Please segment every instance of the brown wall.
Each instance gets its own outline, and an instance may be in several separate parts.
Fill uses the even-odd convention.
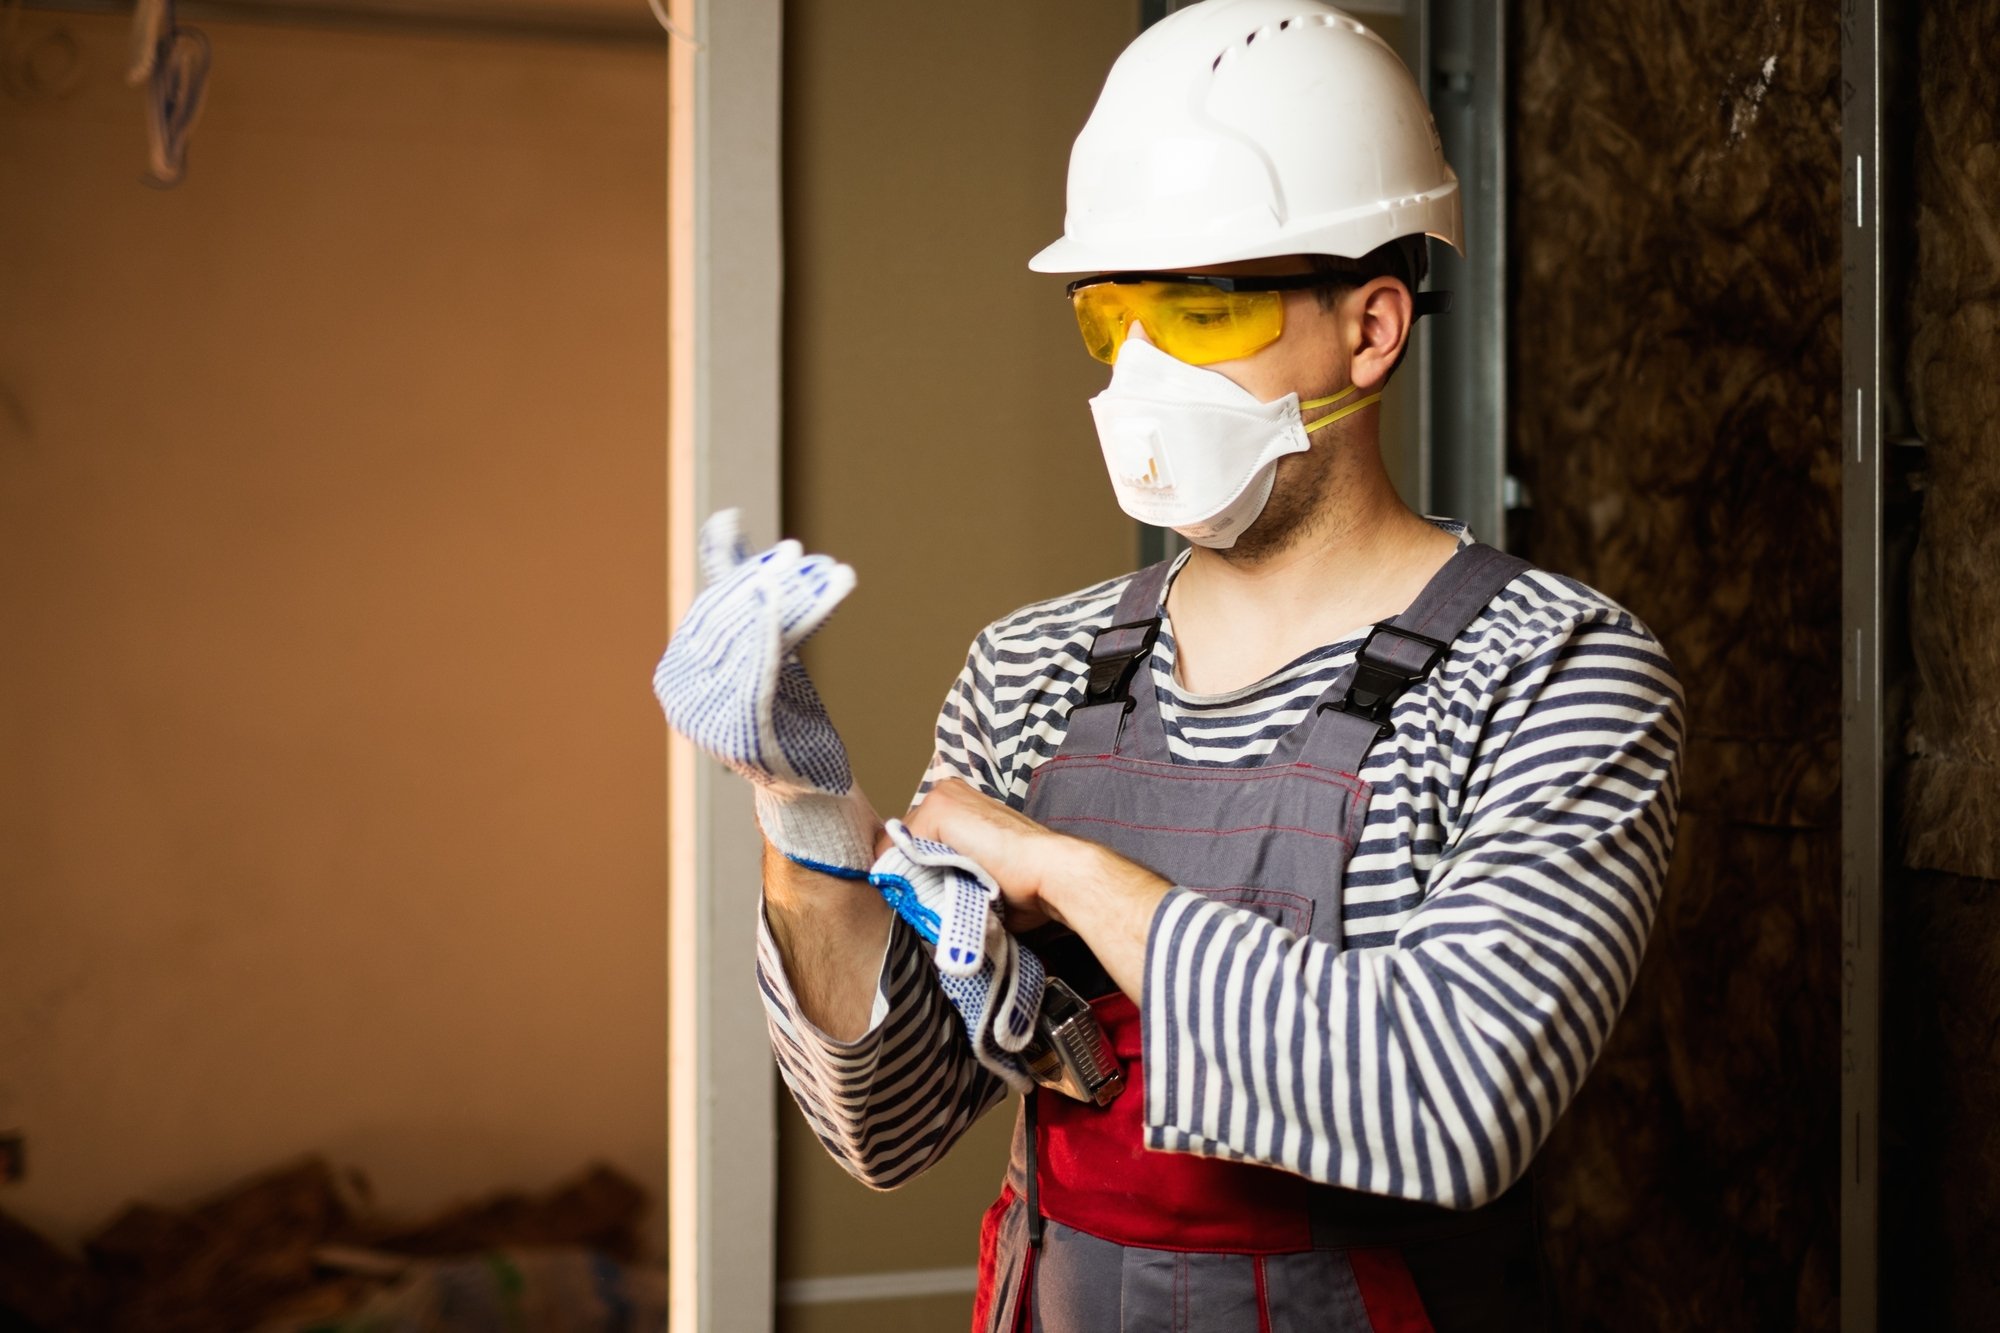
[[[0,101],[0,881],[0,1126],[26,1132],[30,1177],[0,1191],[0,1208],[68,1240],[135,1195],[174,1203],[310,1149],[367,1172],[385,1208],[406,1214],[501,1185],[538,1186],[602,1157],[657,1188],[664,1178],[664,734],[645,682],[664,635],[665,47],[478,40],[213,23],[213,90],[179,189],[145,189],[140,95],[124,86],[125,19],[28,14],[29,33],[66,27],[82,42],[84,83],[68,98]]]
[[[858,0],[838,6],[794,4],[786,9],[786,528],[812,547],[838,553],[859,571],[858,591],[808,651],[814,673],[854,754],[861,782],[884,813],[902,809],[927,762],[935,712],[976,631],[1006,610],[1131,568],[1137,531],[1113,501],[1085,404],[1107,373],[1083,354],[1057,278],[1028,273],[1026,258],[1061,232],[1067,155],[1114,57],[1137,32],[1137,0],[943,7],[904,0]],[[891,1196],[872,1196],[834,1167],[787,1100],[781,1108],[780,1280],[972,1265],[979,1215],[998,1190],[1013,1113],[1010,1105],[991,1113],[939,1167]],[[954,1327],[965,1322],[970,1298],[938,1297],[786,1308],[779,1323],[795,1333]],[[1384,451],[1399,482],[1414,477],[1416,356],[1384,403]],[[1393,15],[1367,17],[1399,46],[1412,36]]]
[[[1911,70],[1894,94],[1912,115],[1906,185],[1914,202],[1914,265],[1903,307],[1905,388],[1921,450],[1899,449],[1918,471],[1922,523],[1909,585],[1913,661],[1902,874],[1885,894],[1884,1289],[1911,1327],[1989,1327],[2000,1304],[2000,1064],[2000,721],[2000,312],[2000,105],[1994,97],[1991,56],[2000,49],[2000,5],[1932,0],[1922,5]]]
[[[1027,257],[1061,232],[1067,153],[1111,61],[1136,29],[1137,5],[1060,0],[969,6],[902,0],[855,0],[837,5],[793,4],[786,9],[786,527],[813,548],[835,552],[858,570],[858,589],[810,649],[810,663],[878,809],[899,813],[923,774],[936,710],[980,627],[1025,602],[1073,589],[1131,567],[1137,537],[1113,501],[1085,403],[1105,374],[1082,350],[1058,278],[1028,273]],[[998,1191],[1012,1111],[992,1113],[940,1167],[894,1195],[874,1196],[835,1168],[788,1100],[781,1108],[780,1279],[972,1265],[980,1213]],[[964,1325],[970,1297],[797,1307],[780,1313],[788,1330],[931,1329]]]
[[[1593,0],[1524,0],[1514,14],[1512,389],[1517,460],[1535,499],[1528,555],[1618,597],[1662,635],[1687,687],[1690,720],[1682,825],[1671,881],[1636,993],[1602,1060],[1543,1154],[1552,1265],[1568,1328],[1753,1329],[1832,1328],[1837,1277],[1839,592],[1839,41],[1833,9],[1801,0],[1604,5]]]

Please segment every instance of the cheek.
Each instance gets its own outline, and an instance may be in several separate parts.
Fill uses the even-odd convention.
[[[1347,384],[1345,359],[1339,352],[1337,323],[1332,314],[1320,308],[1315,297],[1308,293],[1288,301],[1284,331],[1276,342],[1247,357],[1211,364],[1204,368],[1221,373],[1262,402],[1270,402],[1296,390],[1302,398],[1320,397]]]
[[[1204,368],[1224,375],[1261,402],[1269,402],[1282,397],[1294,388],[1292,365],[1295,350],[1287,345],[1288,336],[1248,357],[1210,364]]]
[[[1329,360],[1339,355],[1341,322],[1339,305],[1329,309],[1321,305],[1317,296],[1311,293],[1300,293],[1287,305],[1285,330],[1279,345],[1289,344],[1294,355],[1303,363],[1324,368]]]
[[[1313,386],[1313,397],[1345,386],[1348,381],[1346,358],[1341,349],[1336,327],[1331,319],[1313,321],[1293,348],[1299,361],[1295,369],[1299,384]]]

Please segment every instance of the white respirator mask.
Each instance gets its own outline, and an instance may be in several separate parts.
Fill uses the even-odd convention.
[[[1310,433],[1380,400],[1380,391],[1362,398],[1306,427],[1300,413],[1337,402],[1356,392],[1355,385],[1331,396],[1302,403],[1295,392],[1266,404],[1221,373],[1184,363],[1139,338],[1126,338],[1119,349],[1109,386],[1089,402],[1120,508],[1141,522],[1172,529],[1194,544],[1215,549],[1229,549],[1264,510],[1272,491],[1278,459],[1311,449]]]

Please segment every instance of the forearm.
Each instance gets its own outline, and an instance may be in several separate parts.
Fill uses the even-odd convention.
[[[863,884],[793,868],[780,857],[769,875],[758,952],[759,982],[777,1064],[792,1095],[822,1144],[846,1172],[875,1189],[892,1189],[930,1167],[1007,1089],[972,1057],[960,1018],[939,987],[928,948],[877,899],[886,916],[876,939],[851,895]],[[811,970],[817,1017],[807,1013],[805,971],[781,953],[776,924],[783,920],[793,955],[827,964]],[[788,912],[774,904],[782,898],[801,902],[802,911]],[[834,942],[841,931],[849,932],[847,946]]]
[[[1149,1005],[1144,1015],[1146,1146],[1256,1161],[1353,1189],[1469,1209],[1494,1199],[1520,1176],[1591,1064],[1622,996],[1601,988],[1570,994],[1552,964],[1524,940],[1490,937],[1357,952],[1295,936],[1243,909],[1180,892],[1162,910],[1150,958]],[[1229,1108],[1258,1105],[1260,1114],[1247,1119]]]
[[[766,844],[763,871],[765,917],[801,1015],[833,1040],[851,1043],[870,1029],[893,913],[879,893],[864,880],[842,878],[801,867]]]
[[[1067,840],[1065,864],[1041,886],[1040,898],[1047,913],[1080,935],[1115,984],[1136,1003],[1141,1003],[1147,941],[1152,919],[1172,885],[1135,863],[1088,842]]]

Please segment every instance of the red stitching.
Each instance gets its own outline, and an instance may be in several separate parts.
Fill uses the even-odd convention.
[[[1292,899],[1308,908],[1314,907],[1315,901],[1310,896],[1285,890],[1262,888],[1255,886],[1231,886],[1223,888],[1195,886],[1206,897],[1223,900],[1226,895],[1261,895],[1267,898],[1283,897]]]
[[[1288,766],[1314,772],[1322,772],[1343,780],[1352,779],[1352,785],[1363,788],[1367,785],[1360,778],[1358,774],[1350,773],[1344,770],[1335,770],[1325,769],[1305,761],[1298,761]]]
[[[1040,780],[1043,774],[1058,765],[1111,766],[1131,765],[1173,771],[1147,774],[1172,780],[1202,782],[1221,781],[1240,782],[1265,780],[1274,776],[1298,776],[1327,785],[1337,785],[1358,794],[1367,787],[1358,776],[1304,762],[1248,769],[1208,769],[1159,761],[1149,761],[1111,754],[1057,756],[1042,763],[1031,776],[1030,787]]]
[[[1242,833],[1283,832],[1336,841],[1351,848],[1354,844],[1352,839],[1338,834],[1298,827],[1265,824],[1226,829],[1147,825],[1105,818],[1081,816],[1057,816],[1044,820],[1048,825],[1079,823],[1103,824],[1139,831],[1196,834],[1207,836],[1223,836]]]
[[[1464,574],[1440,600],[1431,612],[1417,625],[1410,627],[1414,632],[1421,632],[1431,626],[1448,606],[1451,598],[1470,581],[1477,572],[1475,561],[1467,560]]]

